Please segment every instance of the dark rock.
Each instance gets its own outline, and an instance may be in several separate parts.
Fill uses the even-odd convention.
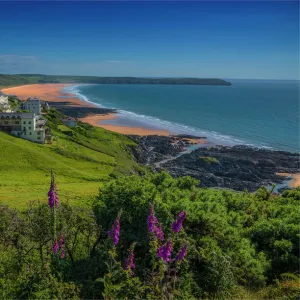
[[[131,136],[139,145],[139,149],[135,155],[139,163],[156,166],[157,171],[161,170],[165,170],[175,177],[184,176],[188,175],[200,180],[200,186],[205,187],[215,187],[254,191],[260,187],[269,185],[273,183],[279,183],[283,182],[285,178],[275,173],[295,173],[299,172],[300,164],[300,158],[299,154],[280,151],[273,151],[245,146],[237,146],[231,147],[225,146],[201,147],[191,152],[182,154],[182,152],[187,150],[186,144],[184,144],[181,137],[173,137],[151,136],[142,137],[138,136]]]
[[[207,139],[207,137],[196,136],[192,135],[184,134],[179,134],[174,136],[180,138],[193,139]]]
[[[69,101],[61,102],[52,102],[48,101],[47,103],[52,107],[54,107],[65,115],[76,118],[82,118],[88,116],[92,114],[106,114],[115,113],[118,112],[114,109],[103,108],[84,106],[72,106],[72,103],[68,102]]]

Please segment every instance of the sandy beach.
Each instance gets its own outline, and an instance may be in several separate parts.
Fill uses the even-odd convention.
[[[60,103],[64,103],[64,108],[69,107],[74,109],[74,107],[81,108],[98,108],[97,106],[91,103],[86,102],[79,99],[74,94],[63,91],[63,88],[74,85],[72,84],[32,84],[30,85],[26,85],[2,89],[1,91],[6,94],[12,94],[18,96],[21,100],[25,100],[30,97],[36,97],[42,100],[50,102]],[[170,135],[170,132],[166,130],[156,130],[147,128],[139,127],[133,127],[116,125],[102,124],[101,125],[101,121],[114,119],[119,117],[113,113],[106,114],[97,114],[91,113],[87,116],[78,118],[80,121],[88,123],[94,126],[102,127],[102,128],[123,134],[142,135],[163,135],[165,136]]]
[[[300,187],[300,173],[295,174],[285,173],[276,173],[276,175],[288,177],[292,178],[292,179],[289,184],[290,187],[297,188],[299,185]]]

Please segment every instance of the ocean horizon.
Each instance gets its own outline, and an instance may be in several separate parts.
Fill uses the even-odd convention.
[[[103,121],[100,123],[122,126],[142,127],[151,129],[168,130],[173,134],[188,134],[207,137],[211,143],[222,145],[246,145],[263,148],[293,152],[299,152],[299,80],[224,79],[231,82],[233,86],[206,86],[184,85],[151,85],[111,84],[81,84],[65,87],[66,91],[75,94],[81,99],[95,104],[101,107],[117,109],[119,118]]]

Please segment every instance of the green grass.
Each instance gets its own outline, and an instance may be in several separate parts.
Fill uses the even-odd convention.
[[[214,157],[210,157],[203,156],[199,157],[200,160],[208,164],[217,164],[221,163]]]
[[[129,148],[135,145],[131,140],[121,135],[102,129],[82,124],[82,127],[72,129],[60,124],[51,134],[57,138],[52,145],[48,144],[42,145],[31,142],[0,132],[0,199],[3,204],[22,209],[30,200],[38,200],[47,201],[47,193],[50,182],[50,169],[54,170],[59,191],[62,201],[69,200],[71,204],[87,206],[93,198],[98,194],[100,185],[114,177],[133,173],[136,166]],[[72,131],[72,136],[65,134],[65,130]]]

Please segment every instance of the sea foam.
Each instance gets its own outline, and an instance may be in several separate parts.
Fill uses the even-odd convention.
[[[80,84],[69,86],[64,88],[64,91],[75,95],[81,100],[95,105],[99,107],[104,108],[116,109],[120,118],[123,118],[125,123],[127,118],[133,121],[137,121],[147,128],[162,130],[167,130],[174,134],[185,134],[204,137],[207,137],[210,142],[214,144],[221,145],[231,146],[238,145],[242,145],[261,148],[270,149],[274,149],[271,147],[263,144],[257,143],[255,144],[248,141],[242,140],[230,135],[225,135],[215,131],[209,131],[187,125],[181,123],[173,122],[161,119],[156,117],[140,114],[135,113],[130,111],[119,109],[116,107],[108,107],[98,102],[102,100],[98,97],[94,99],[94,102],[90,99],[80,91],[80,86],[90,86],[95,84]]]

